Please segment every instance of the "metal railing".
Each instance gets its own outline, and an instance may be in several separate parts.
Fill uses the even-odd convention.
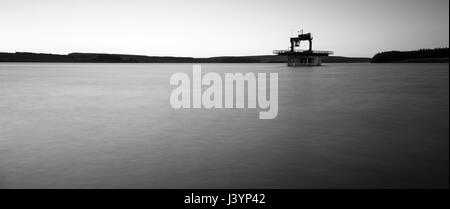
[[[289,50],[273,50],[273,54],[282,54],[294,52],[301,53],[306,53],[311,52],[317,54],[326,54],[331,55],[335,53],[332,51],[316,50],[308,51],[310,50],[301,50],[297,49],[293,51]]]

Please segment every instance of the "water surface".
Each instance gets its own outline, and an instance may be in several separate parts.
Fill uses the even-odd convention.
[[[170,107],[169,98],[172,88],[169,84],[170,76],[176,72],[192,73],[192,64],[57,64],[35,63],[0,63],[0,188],[440,188],[449,186],[449,64],[327,64],[321,67],[303,68],[288,68],[283,64],[203,64],[203,72],[279,72],[279,114],[275,120],[258,120],[258,110],[215,109],[211,110],[175,110]]]

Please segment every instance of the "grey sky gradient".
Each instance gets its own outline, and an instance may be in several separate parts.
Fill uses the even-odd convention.
[[[349,56],[371,56],[378,52],[388,50],[407,50],[421,48],[448,47],[449,43],[449,0],[311,0],[307,1],[299,0],[194,0],[188,1],[162,0],[0,0],[0,51],[7,52],[26,51],[51,53],[90,52],[205,57],[224,55],[254,55],[271,54],[272,49],[284,49],[288,47],[290,32],[303,28],[305,32],[312,32],[314,37],[314,48],[318,50],[334,50],[336,55]]]

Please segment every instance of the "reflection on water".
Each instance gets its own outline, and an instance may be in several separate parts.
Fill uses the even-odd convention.
[[[192,73],[191,64],[71,64],[1,63],[0,68],[0,188],[412,188],[448,187],[449,171],[449,64],[328,64],[322,67],[308,68],[288,68],[283,64],[204,64],[202,72],[279,72],[279,114],[275,120],[258,120],[258,110],[216,109],[212,110],[172,109],[169,102],[170,91],[174,88],[169,85],[170,76],[176,72]]]

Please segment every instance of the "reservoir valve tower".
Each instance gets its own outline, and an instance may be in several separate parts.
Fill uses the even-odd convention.
[[[322,57],[331,55],[334,52],[330,51],[322,51],[312,50],[312,42],[313,38],[310,32],[305,34],[301,33],[296,37],[290,37],[290,48],[287,50],[274,50],[273,53],[278,55],[287,57],[287,64],[289,67],[306,66],[320,66],[322,62]],[[296,48],[300,46],[301,41],[307,41],[309,44],[309,50],[303,50]]]

